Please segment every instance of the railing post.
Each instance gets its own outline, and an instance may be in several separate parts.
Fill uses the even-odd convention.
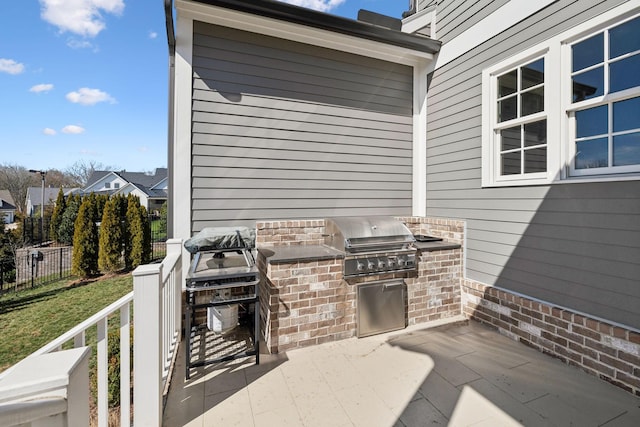
[[[174,304],[173,311],[173,317],[177,331],[177,341],[180,342],[181,338],[182,306],[182,263],[181,259],[176,265],[175,283],[173,285],[176,287],[172,290],[175,291],[173,303]],[[170,239],[166,241],[167,255],[175,254],[180,254],[183,250],[183,239]]]
[[[134,423],[135,427],[150,426],[160,426],[162,422],[162,372],[163,368],[162,359],[162,334],[161,327],[162,323],[161,292],[162,264],[141,265],[133,271],[134,286]]]

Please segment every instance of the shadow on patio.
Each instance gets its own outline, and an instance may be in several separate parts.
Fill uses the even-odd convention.
[[[359,339],[350,339],[292,351],[285,354],[261,356],[261,365],[256,366],[252,358],[197,368],[189,381],[184,382],[184,358],[179,359],[165,411],[164,426],[276,426],[414,426],[437,425],[463,426],[476,425],[508,425],[545,426],[562,425],[599,426],[640,425],[640,399],[596,378],[498,334],[493,330],[472,321],[452,324],[430,329],[412,327],[402,331]]]

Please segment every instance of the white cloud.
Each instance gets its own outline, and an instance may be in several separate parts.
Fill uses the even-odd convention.
[[[62,130],[63,133],[70,134],[79,134],[84,133],[85,129],[79,126],[75,125],[66,125]]]
[[[77,103],[88,106],[89,105],[94,105],[98,103],[103,102],[116,103],[116,100],[107,93],[102,91],[98,89],[84,88],[80,88],[78,91],[74,91],[67,94],[66,97],[70,102]]]
[[[73,49],[78,49],[91,48],[95,46],[90,42],[86,40],[82,40],[74,38],[69,38],[66,45]]]
[[[158,33],[154,31],[149,31],[148,37],[151,39],[156,39],[158,37]]]
[[[48,92],[53,89],[54,85],[52,84],[39,84],[30,88],[29,91],[32,92],[37,93]]]
[[[53,129],[49,128],[45,128],[44,130],[43,128],[43,134],[48,135],[55,135],[58,133]]]
[[[94,37],[107,27],[102,13],[106,13],[119,15],[123,12],[125,5],[123,0],[40,0],[41,8],[41,18],[46,21],[54,25],[63,33],[68,31],[84,37]]]
[[[23,72],[25,67],[24,65],[15,61],[11,59],[0,58],[0,72],[4,72],[15,75]]]
[[[347,0],[280,0],[280,1],[291,4],[312,9],[323,12],[327,12],[334,9],[346,1]]]

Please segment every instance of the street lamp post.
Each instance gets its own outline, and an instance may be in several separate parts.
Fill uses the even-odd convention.
[[[30,169],[29,172],[34,173],[39,173],[41,176],[41,216],[41,243],[45,242],[44,241],[44,217],[45,195],[45,176],[47,172],[45,171]]]

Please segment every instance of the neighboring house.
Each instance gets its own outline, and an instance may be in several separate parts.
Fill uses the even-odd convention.
[[[153,175],[139,172],[113,171],[95,171],[89,179],[87,185],[83,190],[84,194],[94,193],[99,194],[108,194],[113,195],[118,194],[127,195],[131,193],[140,198],[140,204],[146,208],[148,212],[158,214],[162,205],[167,199],[167,195],[168,181],[166,168],[157,168]]]
[[[15,214],[17,209],[14,201],[11,195],[8,190],[0,190],[0,218],[5,224],[9,224],[14,222],[15,218]]]
[[[42,204],[42,187],[28,187],[26,199],[26,213],[28,216],[39,215],[40,207]],[[56,187],[44,187],[44,201],[45,207],[54,205],[58,195],[60,188]]]
[[[171,68],[170,142],[171,236],[185,239],[206,226],[255,224],[256,220],[314,218],[348,215],[409,215],[458,219],[466,222],[465,260],[462,283],[464,312],[497,328],[506,335],[584,369],[630,391],[640,383],[640,61],[640,5],[639,1],[604,0],[418,1],[401,24],[402,32],[267,0],[176,0],[178,43],[169,36],[170,49],[175,49],[175,68]]]

